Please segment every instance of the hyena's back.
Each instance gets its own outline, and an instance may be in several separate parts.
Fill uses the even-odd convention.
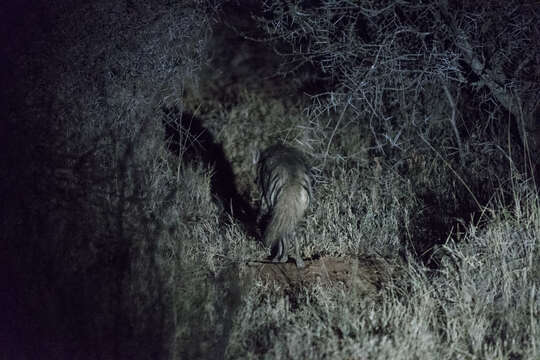
[[[273,261],[286,262],[288,257],[288,246],[291,241],[295,243],[295,259],[298,267],[303,267],[303,262],[300,257],[298,243],[294,237],[294,231],[310,203],[312,194],[309,173],[309,168],[303,155],[299,150],[279,144],[266,149],[261,156],[258,168],[258,182],[262,197],[262,211],[270,213],[270,219],[264,234],[265,245],[270,246],[274,255]]]

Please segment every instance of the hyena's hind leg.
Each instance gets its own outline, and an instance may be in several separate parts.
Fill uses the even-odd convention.
[[[261,242],[266,246],[268,246],[269,245],[265,243],[264,234],[264,230],[268,225],[268,224],[271,214],[266,203],[267,202],[262,201],[258,211],[257,213],[256,224],[258,231],[257,233],[260,237]]]
[[[286,263],[288,260],[288,246],[291,240],[294,242],[295,250],[295,262],[297,268],[304,268],[305,264],[302,259],[300,255],[300,249],[299,244],[296,238],[292,235],[288,235],[286,236],[282,236],[278,241],[276,245],[273,250],[274,256],[273,254],[272,262],[277,263],[277,262]]]
[[[274,255],[272,259],[272,262],[277,263],[277,262],[286,263],[288,260],[287,241],[287,237],[285,236],[281,236],[277,243],[272,251],[274,252]]]
[[[305,265],[300,255],[300,251],[298,239],[297,238],[293,236],[292,242],[293,241],[295,245],[295,257],[296,267],[299,268],[304,268],[305,266]]]

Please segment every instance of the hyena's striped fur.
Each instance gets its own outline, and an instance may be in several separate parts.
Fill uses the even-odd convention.
[[[300,255],[299,246],[294,234],[295,227],[302,218],[311,201],[312,193],[309,167],[303,155],[299,150],[280,144],[269,147],[262,153],[258,165],[257,182],[262,195],[261,214],[270,214],[270,220],[264,232],[264,244],[272,248],[272,262],[288,262],[288,247],[292,241],[295,245],[295,261],[298,268],[305,267]]]

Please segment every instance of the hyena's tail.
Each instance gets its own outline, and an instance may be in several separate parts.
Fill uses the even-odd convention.
[[[302,218],[310,202],[310,195],[306,189],[299,184],[287,184],[282,190],[272,211],[271,217],[264,234],[264,241],[265,245],[274,248],[282,237],[291,236],[294,232],[295,227]]]

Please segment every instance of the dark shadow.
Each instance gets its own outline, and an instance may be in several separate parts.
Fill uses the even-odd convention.
[[[423,264],[432,269],[437,269],[440,264],[439,258],[441,254],[436,254],[441,245],[445,244],[450,234],[453,234],[455,239],[458,238],[460,233],[464,233],[470,224],[474,224],[479,227],[484,227],[486,219],[482,217],[483,212],[473,200],[469,193],[464,190],[453,193],[459,200],[454,203],[443,194],[433,191],[427,191],[417,194],[424,207],[420,213],[411,220],[411,227],[415,229],[414,236],[410,241],[411,249],[416,256]],[[481,184],[473,184],[470,179],[471,189],[482,206],[489,204],[490,198],[489,192],[482,191]],[[403,229],[401,233],[406,234],[407,230]]]
[[[278,36],[272,37],[263,30],[263,21],[273,21],[277,15],[272,11],[265,11],[262,1],[253,0],[238,2],[226,2],[222,6],[218,21],[214,27],[213,44],[210,50],[212,54],[211,69],[220,69],[224,72],[222,78],[234,85],[241,82],[243,87],[267,91],[271,93],[286,91],[291,92],[295,96],[314,95],[329,91],[337,86],[337,80],[304,58],[297,59],[286,55],[294,52],[292,45]],[[298,46],[302,48],[309,47],[308,40],[300,37]],[[302,6],[312,7],[314,3],[310,2]]]
[[[125,149],[114,169],[102,169],[94,144],[80,144],[88,151],[63,172],[51,171],[61,167],[74,154],[56,146],[61,140],[53,126],[56,114],[42,110],[43,116],[36,119],[29,116],[20,106],[14,116],[18,121],[2,127],[1,157],[9,165],[10,173],[0,181],[0,188],[5,195],[0,209],[5,213],[0,250],[0,346],[5,359],[61,359],[168,358],[167,339],[172,331],[169,327],[171,306],[156,258],[158,237],[163,231],[159,223],[147,215],[143,172],[135,168],[132,159],[137,145],[145,140],[145,126],[129,141],[106,130],[96,134],[96,140],[105,139]],[[144,305],[145,314],[143,322],[136,311],[140,304],[127,300],[126,283],[132,283],[137,275],[137,281],[147,283],[153,301]],[[137,262],[136,254],[143,254],[148,261],[143,272],[137,272],[133,264]],[[116,191],[106,198],[100,189],[109,188],[116,183]],[[136,252],[134,239],[138,239]]]
[[[229,217],[238,220],[242,224],[249,235],[256,235],[256,212],[240,194],[235,185],[235,176],[221,144],[216,143],[211,133],[202,126],[200,119],[187,112],[182,113],[176,108],[164,109],[164,124],[169,150],[184,163],[199,162],[214,169],[214,173],[211,182],[211,190],[214,197]]]

